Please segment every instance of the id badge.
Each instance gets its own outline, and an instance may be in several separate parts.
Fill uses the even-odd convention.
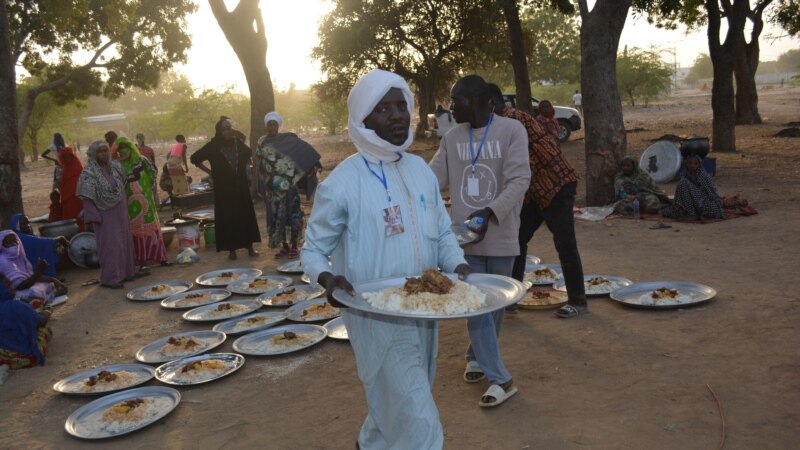
[[[404,229],[401,213],[399,204],[383,209],[383,216],[385,228],[385,234],[387,237],[398,234],[403,233]]]
[[[479,196],[479,179],[474,177],[469,177],[467,180],[467,192],[468,196],[475,197]]]

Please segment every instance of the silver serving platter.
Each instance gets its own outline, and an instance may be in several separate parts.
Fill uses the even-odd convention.
[[[162,363],[178,359],[197,355],[211,350],[222,344],[226,339],[225,333],[208,330],[199,330],[174,334],[161,338],[142,347],[136,354],[136,359],[141,362],[148,363]],[[167,341],[171,337],[192,337],[206,341],[209,345],[199,350],[176,356],[168,356],[158,351]]]
[[[214,331],[219,331],[223,332],[227,335],[243,334],[258,331],[275,326],[286,319],[286,313],[283,311],[261,311],[255,313],[230,319],[216,324],[213,328]],[[259,324],[244,330],[235,330],[237,324],[248,319],[254,317],[267,317],[266,323]]]
[[[254,279],[262,274],[261,270],[253,268],[232,268],[228,269],[221,269],[205,273],[197,277],[195,281],[199,285],[211,287],[225,287],[233,282],[245,279]],[[237,278],[233,280],[223,280],[217,279],[221,274],[226,272],[231,272],[237,275]]]
[[[214,322],[221,321],[249,314],[261,308],[262,304],[259,300],[252,299],[246,300],[235,300],[216,303],[195,308],[185,312],[182,316],[184,320],[196,322]],[[223,304],[228,304],[241,305],[246,307],[246,309],[234,312],[226,316],[212,316],[208,314]]]
[[[202,289],[187,291],[169,297],[161,301],[161,307],[168,309],[190,309],[205,305],[222,301],[228,298],[232,295],[231,292],[225,289],[217,288],[210,288],[208,289]],[[203,294],[204,292],[209,294],[208,298],[201,302],[190,305],[181,305],[179,302],[186,298],[188,295],[197,294]]]
[[[338,317],[341,313],[337,310],[334,314],[326,317],[316,318],[304,318],[303,313],[304,310],[314,305],[323,304],[328,304],[327,298],[317,298],[308,300],[295,304],[286,310],[287,318],[292,321],[296,322],[307,323],[325,321]]]
[[[291,277],[280,275],[263,275],[250,279],[237,281],[228,285],[226,289],[236,294],[247,295],[259,295],[270,290],[281,288],[292,284],[293,280]],[[256,280],[268,280],[274,283],[273,287],[250,288],[249,289],[248,284]]]
[[[233,344],[233,349],[238,352],[246,355],[259,356],[273,356],[296,352],[312,346],[324,340],[327,334],[327,330],[322,326],[310,324],[294,324],[271,328],[257,332],[247,334],[237,339]],[[309,333],[313,335],[313,339],[304,345],[292,349],[272,352],[268,352],[257,348],[259,343],[270,339],[276,335],[282,334],[286,331],[298,333]]]
[[[184,214],[183,216],[196,219],[202,221],[215,221],[215,213],[213,209],[207,209],[205,210],[199,210]]]
[[[302,273],[304,274],[300,277],[300,279],[303,283],[310,284],[311,284],[310,275],[306,273]]]
[[[474,243],[480,236],[479,234],[472,231],[462,224],[451,224],[451,229],[455,236],[457,243],[462,247]]]
[[[171,412],[179,403],[181,399],[181,394],[173,388],[161,386],[150,386],[131,389],[102,397],[82,406],[73,412],[66,420],[65,429],[68,433],[79,438],[88,439],[99,439],[115,437],[132,432],[147,426],[159,420]],[[104,411],[114,405],[125,401],[143,397],[148,398],[164,398],[169,400],[171,406],[160,411],[156,415],[123,430],[116,432],[110,432],[102,429],[96,430],[89,428],[90,425],[99,421]]]
[[[537,256],[528,254],[527,256],[526,254],[526,269],[529,264],[540,264],[542,259]]]
[[[134,289],[125,294],[127,299],[135,301],[158,301],[179,293],[189,290],[194,285],[190,282],[186,282],[177,280],[167,281],[151,284]],[[173,287],[169,292],[145,297],[144,294],[151,290],[155,285],[165,285]]]
[[[473,273],[467,277],[466,282],[477,287],[486,294],[486,306],[472,312],[451,315],[437,314],[421,314],[412,312],[390,311],[377,308],[371,305],[363,298],[362,293],[378,291],[388,288],[402,287],[406,281],[406,277],[388,278],[354,285],[356,295],[352,296],[343,290],[338,289],[333,292],[334,298],[345,305],[371,314],[401,318],[423,320],[438,320],[466,318],[480,315],[504,308],[522,299],[525,293],[523,284],[509,277],[489,274]],[[452,274],[446,274],[449,278],[456,280],[458,275]]]
[[[296,274],[303,273],[302,262],[298,259],[284,263],[278,266],[276,270],[281,273]]]
[[[327,331],[327,336],[333,339],[338,340],[345,340],[349,341],[349,337],[342,317],[340,316],[325,323],[324,327]]]
[[[90,396],[103,395],[141,385],[151,380],[154,376],[154,371],[153,367],[142,364],[115,364],[95,368],[68,376],[57,382],[53,385],[53,389],[60,393],[76,395],[85,395]],[[86,380],[104,370],[111,372],[125,371],[134,373],[139,377],[134,383],[124,386],[100,391],[87,392],[80,390]]]
[[[313,299],[322,295],[326,290],[316,283],[315,285],[297,285],[287,286],[283,288],[270,290],[256,297],[264,306],[273,307],[289,307],[301,302],[302,301]],[[306,292],[306,299],[290,304],[273,304],[273,300],[276,295],[289,289],[293,289]]]
[[[584,275],[584,285],[587,297],[599,297],[611,295],[611,292],[626,286],[630,286],[633,282],[626,278],[608,275]],[[611,290],[608,292],[602,292],[590,293],[588,283],[589,280],[597,277],[601,277],[609,280],[612,284]],[[561,278],[552,285],[555,290],[566,292],[565,280]]]
[[[167,384],[184,386],[187,385],[194,385],[203,384],[226,376],[240,369],[245,364],[245,358],[241,355],[233,353],[212,353],[175,360],[164,364],[155,369],[155,377],[160,381]],[[209,359],[220,359],[227,363],[233,363],[233,366],[227,369],[224,373],[206,380],[193,382],[186,382],[175,378],[178,373],[185,365],[192,363]]]
[[[528,264],[526,261],[526,264],[524,280],[529,282],[533,285],[542,286],[548,286],[553,284],[559,280],[563,278],[562,270],[560,265],[556,264]],[[535,270],[539,270],[546,267],[550,269],[557,274],[557,278],[553,281],[535,280],[527,278],[527,274]]]
[[[610,298],[627,306],[646,309],[677,309],[706,302],[710,300],[716,296],[717,292],[714,288],[702,284],[691,282],[660,281],[656,282],[648,282],[636,283],[631,285],[617,290],[611,293]],[[692,302],[673,305],[645,305],[640,303],[640,297],[662,287],[674,289],[680,293],[692,297]]]

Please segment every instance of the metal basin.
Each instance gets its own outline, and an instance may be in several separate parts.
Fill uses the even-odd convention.
[[[39,226],[39,233],[44,237],[56,237],[63,236],[68,240],[80,232],[79,228],[75,219],[68,219],[49,223]]]

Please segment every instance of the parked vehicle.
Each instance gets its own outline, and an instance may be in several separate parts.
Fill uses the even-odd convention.
[[[559,126],[561,143],[568,140],[572,132],[580,129],[582,121],[579,112],[574,108],[559,106],[554,106],[555,112],[555,118]],[[451,111],[445,110],[427,115],[429,131],[431,135],[435,134],[440,137],[444,136],[455,124]],[[513,107],[516,106],[516,94],[503,94],[507,104]],[[532,98],[532,102],[534,113],[538,111],[539,100]]]

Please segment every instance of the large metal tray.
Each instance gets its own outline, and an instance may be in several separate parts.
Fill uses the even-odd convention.
[[[634,283],[630,280],[622,277],[607,275],[584,275],[584,284],[585,292],[587,297],[598,297],[609,296],[614,291],[623,287],[632,285]],[[590,289],[588,285],[588,281],[597,277],[601,277],[607,279],[611,284],[610,288],[605,292],[590,292]],[[553,288],[558,291],[567,292],[564,278],[562,278],[554,283]]]
[[[557,264],[534,264],[526,261],[524,280],[529,282],[533,285],[540,286],[550,286],[563,277],[561,266]],[[533,271],[542,269],[543,268],[548,268],[555,272],[557,276],[554,280],[536,280],[529,278],[528,274]]]
[[[349,337],[342,317],[340,316],[325,323],[324,327],[327,331],[327,336],[332,339],[339,340],[349,341]]]
[[[658,281],[656,282],[648,282],[636,283],[631,285],[617,290],[611,293],[611,299],[627,306],[646,309],[677,309],[695,305],[706,302],[715,297],[717,293],[715,289],[703,284],[691,282]],[[676,289],[679,293],[693,297],[691,302],[673,305],[647,305],[641,304],[640,300],[641,296],[648,294],[654,290],[663,287],[671,289]]]
[[[254,279],[262,274],[261,270],[253,268],[231,268],[227,269],[221,269],[205,273],[197,277],[195,281],[198,284],[202,286],[215,287],[224,287],[236,281],[239,281],[245,279]],[[223,272],[232,272],[236,278],[227,280],[218,278]]]
[[[162,363],[178,359],[197,355],[211,350],[219,346],[226,340],[226,334],[218,331],[204,330],[199,330],[174,334],[161,338],[142,347],[136,354],[136,359],[141,362],[148,363]],[[162,354],[159,350],[167,341],[171,337],[194,337],[208,343],[208,345],[200,349],[177,356],[170,356]]]
[[[322,326],[310,324],[295,324],[271,328],[257,332],[244,335],[233,342],[233,349],[238,352],[246,355],[261,356],[272,356],[296,352],[312,346],[324,340],[327,334],[327,330]],[[287,350],[267,351],[257,348],[260,343],[270,339],[276,335],[282,334],[286,331],[298,333],[307,333],[313,335],[313,339],[304,345]]]
[[[53,389],[58,392],[66,394],[92,396],[103,395],[141,385],[151,380],[154,376],[154,371],[153,367],[142,364],[115,364],[95,368],[68,376],[59,381],[54,384]],[[106,390],[99,390],[90,392],[86,392],[81,389],[87,379],[100,373],[101,371],[116,372],[124,371],[131,372],[137,375],[137,380],[128,385]]]
[[[235,300],[216,303],[195,308],[185,312],[182,316],[184,320],[196,322],[216,322],[230,319],[236,317],[242,316],[253,312],[261,308],[262,304],[259,300],[252,299],[246,300]],[[243,305],[247,308],[240,311],[236,311],[224,316],[213,316],[208,314],[223,304]]]
[[[135,301],[158,301],[174,295],[191,289],[193,283],[177,280],[154,283],[131,290],[126,295],[127,299]],[[152,296],[145,296],[153,287],[159,285],[164,285],[172,287],[163,293],[156,294]]]
[[[169,297],[161,301],[161,306],[167,309],[190,309],[209,304],[225,300],[231,296],[231,292],[227,290],[218,288],[212,288],[208,289],[202,289],[187,291]],[[185,306],[178,303],[189,295],[196,294],[207,294],[209,296],[201,302]]]
[[[289,307],[300,302],[318,297],[324,293],[326,290],[317,284],[313,285],[299,285],[287,286],[283,288],[268,291],[255,298],[260,301],[261,301],[264,306],[273,307]],[[291,304],[273,304],[273,300],[276,295],[290,289],[294,289],[300,291],[304,291],[307,297],[303,300],[295,302]]]
[[[508,277],[498,275],[475,273],[467,277],[466,282],[477,287],[486,294],[486,306],[472,312],[452,315],[434,314],[419,314],[411,312],[387,311],[372,306],[361,295],[365,292],[372,292],[390,288],[403,286],[406,281],[405,277],[390,278],[377,280],[365,283],[361,283],[353,286],[357,295],[353,296],[342,290],[333,291],[334,298],[343,304],[362,311],[378,315],[419,320],[438,320],[466,318],[480,315],[504,308],[522,299],[525,292],[523,284],[518,281]],[[456,274],[445,274],[452,279],[458,279]]]
[[[192,357],[184,358],[166,363],[155,369],[155,377],[160,381],[167,384],[183,386],[203,384],[226,376],[240,369],[245,364],[245,358],[241,355],[233,353],[214,353],[212,354],[205,354]],[[191,363],[210,359],[219,359],[231,365],[224,373],[206,380],[200,381],[188,382],[176,379],[178,372],[186,365]]]
[[[303,315],[303,311],[315,305],[327,304],[328,302],[327,298],[317,298],[308,300],[295,304],[286,310],[287,318],[294,322],[308,323],[315,322],[327,321],[339,316],[341,314],[338,308],[334,308],[335,312],[331,310],[331,314],[325,317],[315,318],[307,318]]]
[[[275,326],[286,319],[286,313],[283,311],[260,311],[255,313],[230,319],[216,324],[213,328],[214,331],[220,331],[226,333],[226,335],[231,335],[251,333]],[[258,324],[243,330],[236,330],[236,326],[241,322],[256,317],[264,317],[267,319],[262,323]]]
[[[65,428],[68,433],[79,438],[88,439],[99,439],[115,437],[135,431],[147,426],[159,420],[171,412],[180,402],[181,394],[173,388],[160,386],[150,386],[131,389],[102,397],[82,406],[73,412],[66,420]],[[103,429],[93,429],[92,425],[99,422],[105,410],[118,403],[138,398],[168,399],[168,407],[158,411],[155,415],[120,431],[111,432]]]
[[[254,278],[236,281],[228,285],[226,289],[236,294],[245,295],[259,295],[270,290],[277,289],[290,285],[294,281],[291,277],[280,275],[262,275]],[[250,283],[257,280],[267,280],[271,282],[273,286],[252,288],[248,287]]]
[[[215,213],[213,209],[207,209],[205,210],[201,210],[193,211],[182,215],[184,216],[202,221],[210,222],[215,220]]]
[[[282,264],[277,267],[277,271],[281,273],[294,274],[298,274],[303,273],[302,262],[298,259],[296,260],[290,261]]]

